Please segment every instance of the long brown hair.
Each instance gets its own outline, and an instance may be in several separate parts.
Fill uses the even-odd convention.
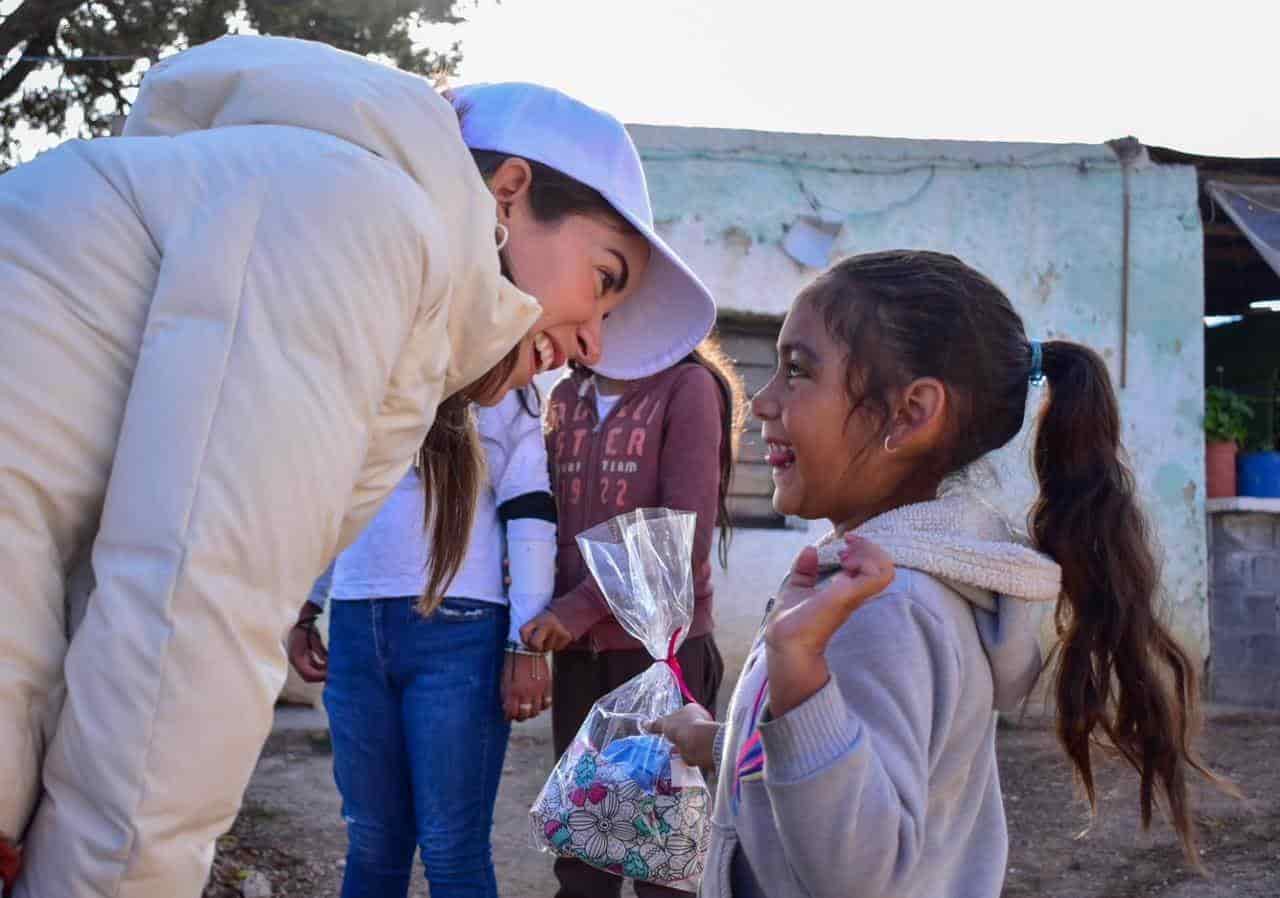
[[[722,568],[727,568],[729,550],[732,539],[732,527],[728,507],[728,498],[739,449],[741,435],[745,426],[747,403],[744,383],[731,360],[724,352],[716,336],[712,335],[706,338],[684,361],[701,365],[708,370],[715,379],[720,390],[723,406],[719,467],[719,480],[717,514],[717,526],[721,529],[718,544],[718,559]]]
[[[1182,842],[1188,860],[1200,866],[1187,782],[1189,768],[1222,785],[1201,762],[1191,744],[1198,727],[1199,684],[1195,665],[1155,613],[1160,571],[1150,543],[1149,526],[1136,501],[1134,480],[1121,448],[1121,417],[1105,361],[1092,350],[1064,340],[1043,343],[1043,370],[1050,386],[1050,400],[1041,408],[1033,456],[1040,492],[1028,519],[1035,544],[1062,565],[1063,599],[1055,609],[1058,663],[1054,686],[1058,712],[1057,733],[1094,807],[1095,801],[1090,737],[1097,730],[1140,775],[1140,808],[1143,828],[1149,827],[1158,789]]]
[[[426,496],[424,526],[431,547],[425,590],[417,606],[422,614],[429,615],[438,607],[448,586],[463,563],[469,542],[476,504],[485,473],[485,460],[476,427],[472,404],[493,395],[507,380],[518,361],[520,346],[516,345],[502,361],[475,383],[440,403],[433,423],[417,454],[416,462]]]
[[[1062,566],[1063,590],[1054,612],[1059,640],[1055,685],[1058,737],[1096,810],[1091,741],[1100,735],[1139,773],[1141,823],[1147,828],[1158,797],[1167,809],[1190,863],[1199,865],[1187,777],[1192,769],[1221,785],[1196,755],[1191,742],[1198,728],[1198,678],[1195,665],[1157,616],[1159,569],[1122,446],[1118,402],[1104,361],[1088,347],[1065,341],[1043,343],[1041,369],[1049,390],[1039,415],[1034,454],[1039,493],[1028,520],[1035,545]],[[925,473],[934,479],[960,470],[1011,441],[1023,425],[1035,353],[1017,313],[998,286],[954,257],[933,252],[893,251],[853,256],[834,265],[801,295],[821,313],[830,332],[849,352],[848,388],[855,407],[868,409],[889,426],[891,396],[916,378],[933,377],[944,383],[951,410],[944,447]]]

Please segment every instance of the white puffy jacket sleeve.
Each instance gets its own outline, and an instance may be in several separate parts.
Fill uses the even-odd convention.
[[[450,354],[448,336],[449,278],[433,273],[433,252],[448,244],[431,208],[402,172],[365,151],[316,134],[295,158],[209,197],[199,212],[167,234],[122,422],[93,555],[96,590],[66,658],[67,699],[44,771],[45,796],[28,837],[30,866],[17,894],[170,898],[199,895],[217,835],[229,827],[272,719],[272,707],[286,674],[281,641],[303,592],[336,551],[344,525],[349,537],[408,465],[440,398]],[[209,131],[211,143],[236,137]]]

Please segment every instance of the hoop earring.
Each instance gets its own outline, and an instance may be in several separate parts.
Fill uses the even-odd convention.
[[[507,226],[501,222],[497,222],[495,226],[498,236],[496,249],[500,251],[505,248],[509,240],[509,230]]]
[[[887,435],[884,442],[884,451],[888,454],[892,454],[896,453],[899,449],[890,448],[889,443],[892,435]]]

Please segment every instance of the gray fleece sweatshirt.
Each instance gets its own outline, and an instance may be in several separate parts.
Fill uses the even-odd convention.
[[[1056,599],[1061,575],[1055,563],[1026,547],[987,506],[963,496],[897,509],[858,530],[886,548],[899,570],[889,589],[853,614],[826,649],[833,678],[816,695],[778,719],[768,715],[766,656],[759,638],[740,677],[718,745],[720,778],[711,846],[701,893],[708,898],[996,898],[1001,892],[1007,855],[1007,834],[995,755],[995,709],[1012,709],[1030,690],[1041,664],[1031,602]],[[755,717],[765,757],[762,775],[736,777],[737,760]]]

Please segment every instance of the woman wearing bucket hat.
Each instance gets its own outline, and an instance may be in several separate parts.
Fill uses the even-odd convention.
[[[286,666],[280,643],[301,594],[336,552],[355,538],[422,445],[439,528],[426,602],[439,595],[461,556],[477,478],[467,401],[491,401],[564,360],[594,361],[617,354],[660,369],[692,348],[690,333],[709,329],[715,311],[705,290],[655,234],[636,151],[617,121],[553,91],[529,85],[492,85],[465,94],[472,113],[465,135],[451,106],[419,79],[315,43],[235,36],[162,61],[148,73],[122,138],[66,144],[0,180],[0,520],[0,834],[25,839],[27,862],[16,896],[175,898],[199,895],[217,837],[230,824],[265,736]],[[538,202],[536,161],[602,195],[616,218],[562,214]],[[485,180],[473,162],[470,147],[509,155]]]

